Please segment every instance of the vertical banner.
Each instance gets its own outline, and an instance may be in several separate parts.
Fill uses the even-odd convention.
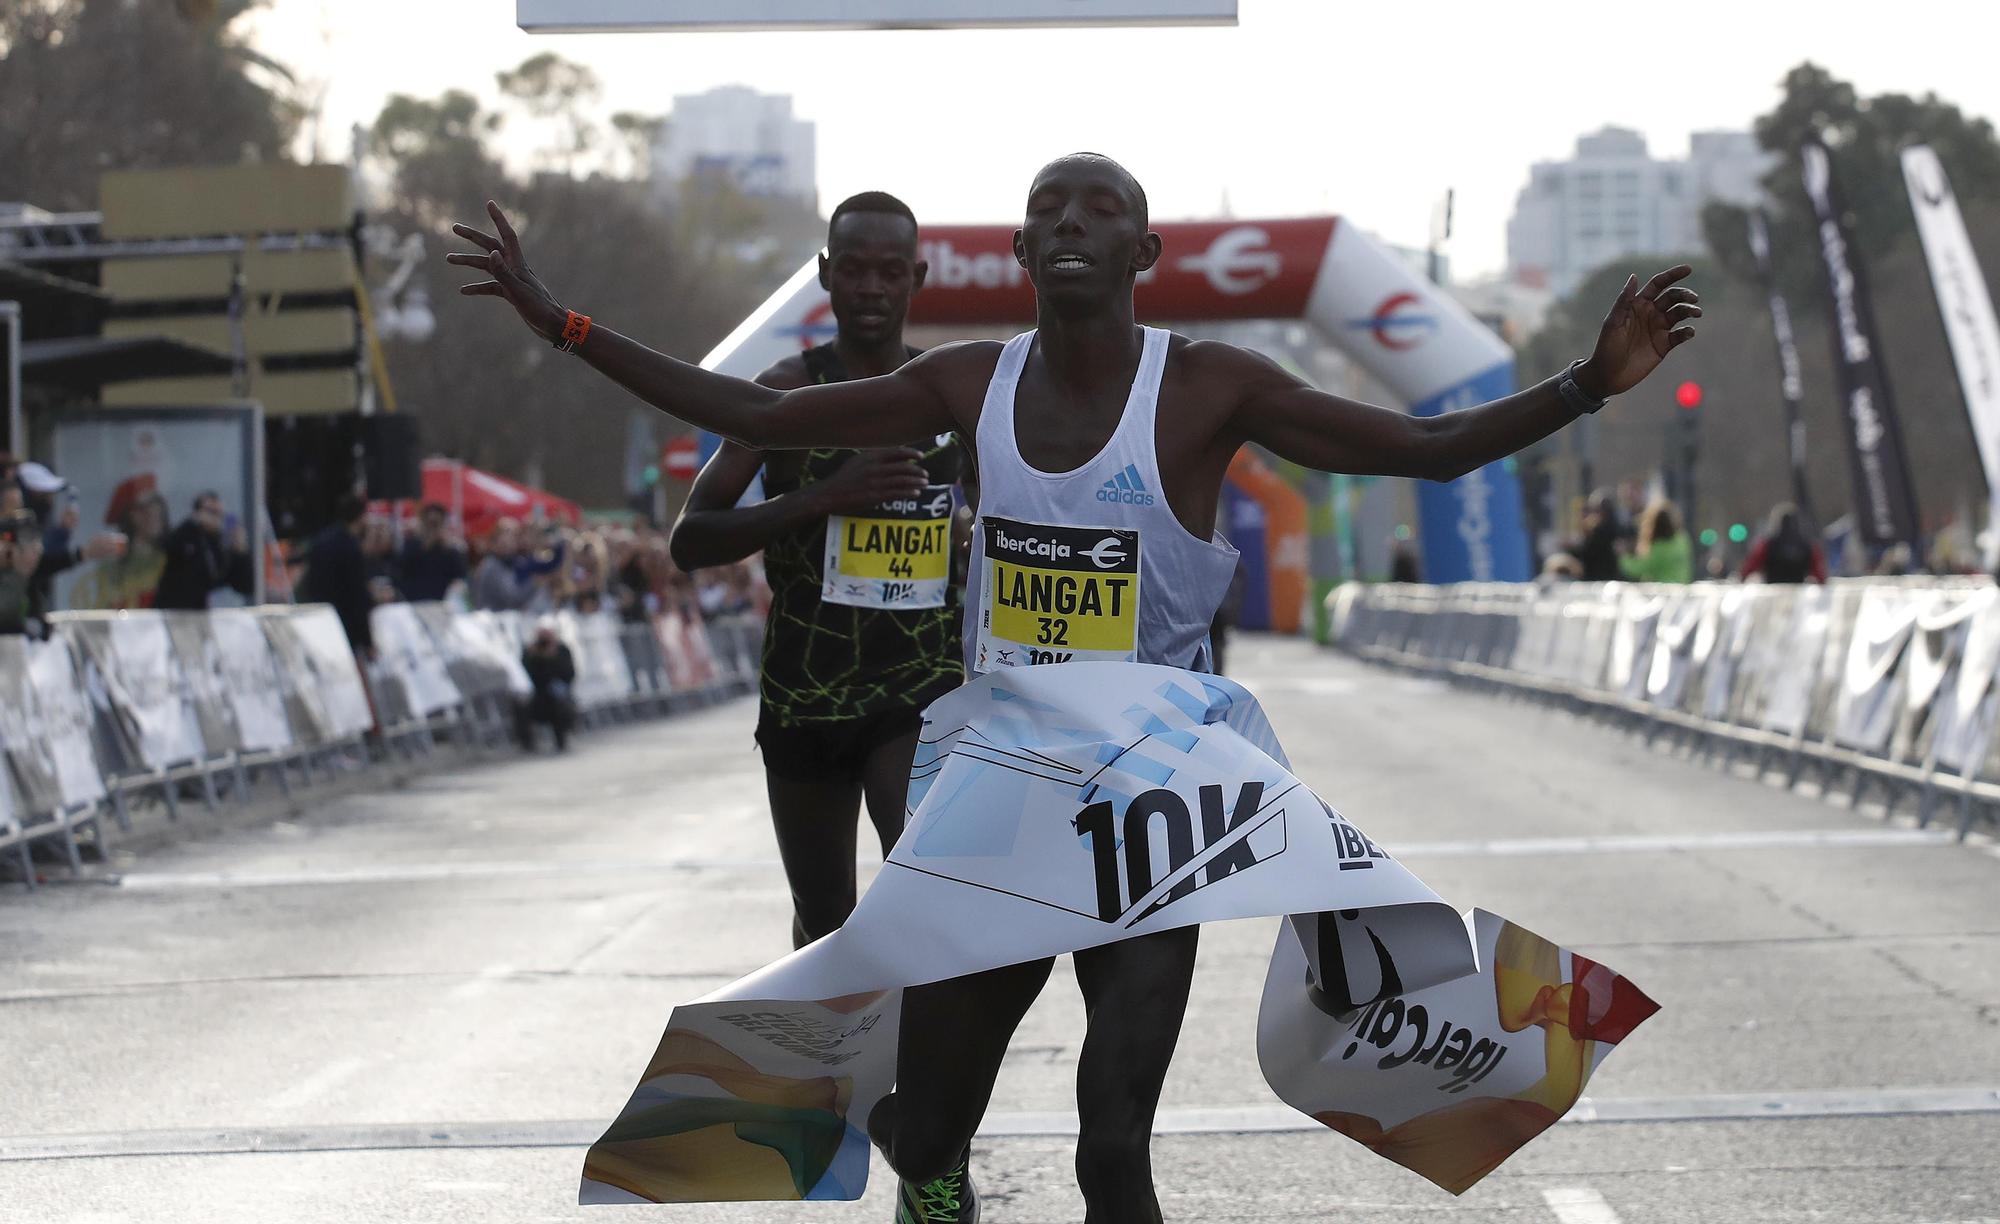
[[[1766,292],[1776,346],[1789,462],[1793,487],[1793,499],[1807,522],[1817,528],[1821,521],[1812,506],[1807,476],[1807,441],[1803,413],[1803,382],[1800,362],[1788,306],[1777,283],[1770,256],[1767,219],[1763,209],[1759,207],[1749,210],[1749,242],[1762,286]]]
[[[1987,569],[2000,560],[2000,323],[1944,168],[1932,148],[1918,144],[1902,151],[1902,166],[1917,226],[1992,501],[1988,522]]]
[[[1903,542],[1921,559],[1919,516],[1900,426],[1889,387],[1863,268],[1856,256],[1828,150],[1819,141],[1808,141],[1801,147],[1803,182],[1813,210],[1827,277],[1835,363],[1847,429],[1854,494],[1853,514],[1862,539],[1872,554]]]

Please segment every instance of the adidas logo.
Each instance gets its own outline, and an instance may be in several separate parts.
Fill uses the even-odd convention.
[[[1155,505],[1155,497],[1146,487],[1135,465],[1129,464],[1112,479],[1104,482],[1096,494],[1096,499],[1102,502],[1148,506]]]

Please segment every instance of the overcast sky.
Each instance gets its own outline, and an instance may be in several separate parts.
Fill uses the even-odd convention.
[[[515,28],[513,0],[276,0],[254,20],[258,45],[325,89],[326,149],[344,158],[348,125],[369,121],[390,92],[432,95],[454,86],[494,98],[493,74],[547,48],[589,65],[605,83],[604,111],[666,112],[674,96],[733,82],[794,96],[798,115],[817,123],[821,205],[875,187],[901,194],[926,222],[1016,221],[1030,174],[1054,154],[1087,147],[1119,157],[1142,179],[1158,218],[1214,216],[1224,201],[1243,217],[1337,212],[1397,243],[1423,245],[1434,200],[1455,186],[1458,206],[1453,255],[1460,278],[1503,265],[1505,221],[1531,162],[1566,156],[1578,134],[1611,122],[1643,131],[1656,154],[1683,154],[1689,130],[1743,127],[1774,103],[1783,71],[1810,57],[1869,92],[1936,92],[1978,116],[2000,115],[2000,76],[1993,64],[1989,0],[1815,0],[1691,0],[1622,5],[1564,0],[1432,0],[1419,4],[1330,0],[1242,0],[1237,28],[531,36]]]

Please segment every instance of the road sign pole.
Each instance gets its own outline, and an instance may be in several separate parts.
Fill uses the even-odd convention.
[[[20,374],[21,358],[21,321],[19,303],[12,301],[0,301],[0,324],[4,324],[4,370],[0,370],[4,377],[6,404],[7,448],[19,458],[27,458],[28,440],[26,436]]]

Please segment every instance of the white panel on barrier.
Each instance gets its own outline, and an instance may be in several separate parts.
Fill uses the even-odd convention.
[[[1762,720],[1763,729],[1782,735],[1798,735],[1804,733],[1828,637],[1831,603],[1827,590],[1821,586],[1810,586],[1799,590],[1771,678]]]
[[[284,707],[281,682],[271,648],[255,615],[243,609],[214,609],[205,614],[211,658],[205,660],[203,669],[220,687],[220,696],[233,716],[239,749],[248,752],[270,752],[290,748],[295,741]]]
[[[315,721],[321,743],[334,743],[362,735],[373,727],[374,721],[368,697],[341,622],[331,607],[324,605],[307,605],[264,612],[266,631],[284,669],[295,700]]]
[[[21,784],[24,803],[31,812],[44,813],[65,807],[53,757],[47,741],[47,728],[33,681],[29,658],[32,649],[40,646],[22,635],[0,635],[0,746]]]
[[[1918,616],[1929,597],[1926,592],[1881,586],[1865,590],[1847,644],[1839,681],[1834,730],[1835,742],[1845,747],[1878,754],[1887,750],[1900,707],[1896,691],[1903,678],[1902,667]]]
[[[55,626],[59,636],[74,642],[99,686],[127,758],[124,767],[156,771],[204,759],[208,755],[189,689],[161,612],[144,611],[59,617]]]
[[[1940,700],[1941,714],[1934,751],[1941,766],[1961,773],[1976,767],[1990,742],[1994,719],[1993,691],[1996,671],[2000,671],[2000,604],[1988,604],[1971,619],[1957,673],[1957,682],[1949,692],[1949,702]]]
[[[1645,682],[1645,697],[1662,709],[1679,710],[1683,708],[1692,672],[1696,666],[1694,651],[1700,626],[1709,619],[1716,600],[1713,588],[1691,587],[1673,593],[1667,600],[1655,629],[1653,651]]]
[[[1628,586],[1618,595],[1605,683],[1607,689],[1629,700],[1637,700],[1643,697],[1650,672],[1653,636],[1664,607],[1664,600],[1659,592],[1646,587]]]
[[[415,608],[409,603],[392,603],[375,606],[371,614],[371,633],[377,652],[377,662],[383,673],[401,686],[411,714],[422,719],[463,704],[463,696],[451,678],[440,648],[418,617]]]
[[[28,654],[28,671],[41,725],[41,745],[63,806],[76,806],[100,801],[107,795],[92,744],[89,713],[83,694],[83,686],[67,643],[59,639],[31,645]]]

